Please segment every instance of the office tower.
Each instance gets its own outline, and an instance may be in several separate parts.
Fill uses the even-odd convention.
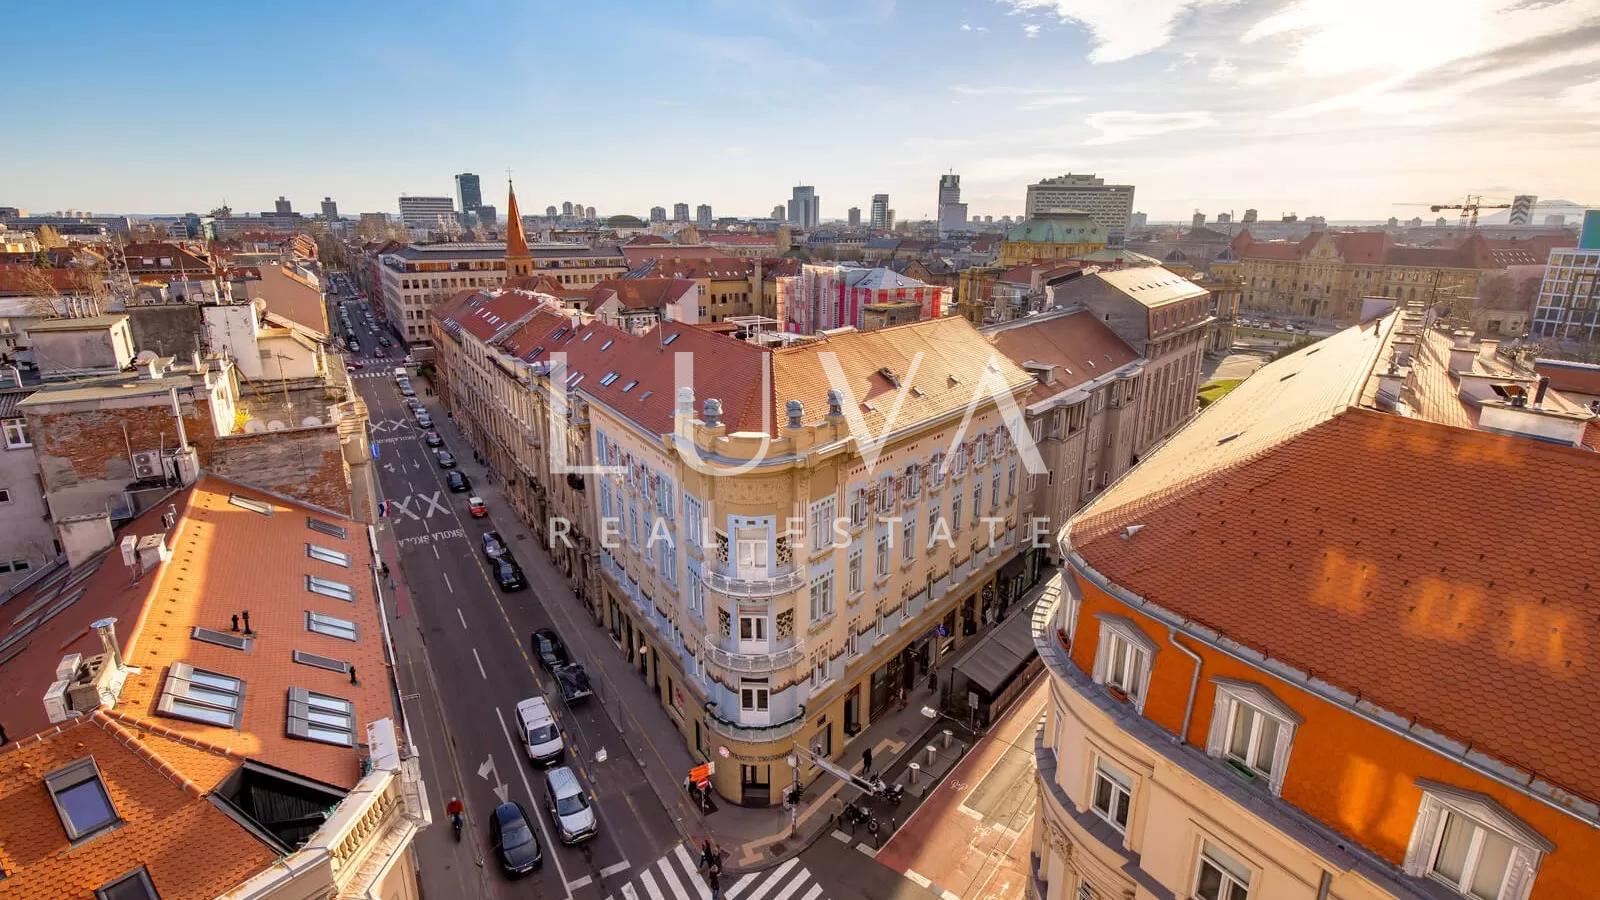
[[[573,215],[574,205],[571,201],[564,201],[561,207],[561,215],[564,216],[569,217]]]
[[[446,196],[400,196],[399,203],[401,219],[408,228],[431,230],[439,228],[441,217],[453,220],[455,212],[453,198]]]
[[[892,223],[889,218],[889,195],[885,193],[873,194],[871,202],[871,208],[869,226],[874,229],[886,230],[892,227]]]
[[[814,186],[806,185],[798,185],[793,187],[787,210],[787,221],[804,229],[814,228],[820,221],[820,199],[816,194]]]
[[[1258,216],[1258,210],[1253,208],[1249,208],[1245,210],[1242,222],[1250,224],[1257,222]]]
[[[478,175],[471,173],[459,173],[455,177],[458,205],[459,210],[463,213],[475,212],[482,204],[480,180]]]
[[[673,212],[673,221],[677,223],[686,223],[690,221],[689,204],[682,202],[674,203]]]
[[[960,201],[960,176],[952,173],[940,176],[938,192],[937,215],[938,228],[941,234],[964,229],[967,224],[967,205]]]
[[[649,219],[650,223],[661,223],[665,222],[667,218],[666,209],[660,206],[654,206],[650,208]]]
[[[1137,228],[1147,227],[1148,222],[1148,215],[1144,212],[1134,212],[1130,218],[1130,227]]]
[[[595,207],[591,205],[584,208],[584,218],[592,220],[597,219],[597,211]]]
[[[558,214],[558,210],[556,206],[552,205],[547,205],[545,212],[546,217],[551,218],[555,218]]]
[[[337,220],[339,216],[336,202],[330,197],[325,197],[321,203],[321,213],[324,219],[331,221]]]
[[[773,207],[771,214],[772,219],[780,222],[785,221],[786,217],[785,208],[781,203]]]
[[[1113,244],[1120,244],[1130,218],[1134,196],[1134,186],[1109,184],[1091,174],[1069,174],[1045,179],[1027,187],[1025,215],[1030,218],[1040,213],[1075,211],[1088,213],[1095,222],[1107,230],[1108,240]]]
[[[1192,228],[1197,229],[1203,228],[1206,222],[1206,215],[1201,211],[1197,210],[1193,213],[1191,221]]]
[[[707,204],[701,204],[696,207],[695,223],[698,227],[709,229],[713,223],[712,207]]]
[[[285,197],[281,196],[275,201],[275,211],[277,215],[286,216],[292,214],[292,204]]]
[[[861,224],[861,211],[860,207],[851,207],[848,211],[848,224],[852,227],[859,227]]]
[[[1513,200],[1509,221],[1510,225],[1532,225],[1533,211],[1537,202],[1537,197],[1533,195],[1516,195]]]

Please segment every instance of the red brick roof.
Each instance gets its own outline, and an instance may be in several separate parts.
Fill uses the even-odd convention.
[[[748,278],[754,269],[754,260],[750,258],[718,255],[703,257],[689,257],[663,256],[646,262],[636,269],[649,277],[688,279],[715,279]]]
[[[1054,366],[1055,383],[1038,385],[1030,396],[1031,401],[1046,399],[1072,387],[1098,378],[1138,359],[1140,355],[1092,314],[1082,309],[1064,314],[1052,313],[983,331],[989,342],[1019,366],[1031,362]]]
[[[1345,331],[1262,369],[1186,427],[1083,511],[1069,526],[1074,551],[1109,581],[1190,620],[1398,715],[1593,801],[1600,800],[1600,768],[1593,765],[1593,736],[1600,731],[1600,707],[1592,698],[1600,671],[1600,593],[1592,582],[1600,560],[1592,535],[1593,498],[1600,489],[1600,454],[1357,407],[1376,361],[1386,320]]]
[[[625,308],[633,310],[659,310],[679,300],[687,293],[696,289],[696,282],[688,279],[664,277],[609,279],[596,284],[595,289],[613,292]]]
[[[624,243],[623,247],[637,247],[655,245],[662,245],[673,243],[668,239],[660,235],[646,234],[635,234]]]
[[[0,265],[0,296],[32,296],[41,294],[41,281],[60,293],[73,293],[87,290],[93,283],[103,278],[104,274],[95,270],[74,268],[40,268],[30,265],[7,265]]]

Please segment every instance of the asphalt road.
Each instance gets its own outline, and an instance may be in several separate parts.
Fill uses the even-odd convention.
[[[531,587],[505,594],[494,584],[481,552],[480,533],[494,527],[509,539],[527,533],[509,510],[492,510],[490,519],[472,519],[466,512],[467,493],[451,493],[391,374],[405,352],[399,342],[382,358],[375,331],[349,302],[364,368],[351,375],[369,410],[381,497],[390,501],[390,516],[379,524],[380,539],[407,587],[396,597],[393,623],[400,688],[412,715],[412,737],[420,747],[435,825],[417,841],[424,891],[431,897],[527,895],[579,898],[647,896],[643,881],[676,857],[677,831],[604,710],[605,685],[596,678],[596,697],[572,709],[565,707],[554,684],[532,658],[528,637],[535,628],[555,627],[583,663],[583,643],[571,632],[590,626],[564,582],[542,555],[517,554]],[[554,845],[542,777],[516,738],[516,702],[541,693],[550,699],[569,746],[563,764],[573,767],[597,804],[599,835],[577,848]],[[542,869],[515,883],[503,877],[489,842],[487,816],[503,798],[520,803],[533,821],[546,857]],[[469,823],[457,845],[442,807],[453,794],[463,799]],[[451,429],[442,428],[450,451],[471,461],[471,448],[450,442]],[[441,427],[445,414],[431,398],[423,397]],[[699,894],[688,879],[689,893],[670,891],[685,899]]]

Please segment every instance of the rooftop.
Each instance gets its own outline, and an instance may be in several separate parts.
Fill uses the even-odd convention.
[[[1029,398],[1031,404],[1044,401],[1112,373],[1142,357],[1093,314],[1081,309],[1055,311],[983,329],[983,334],[994,347],[1025,369],[1050,366],[1048,382],[1037,384]]]
[[[44,332],[103,330],[127,321],[129,317],[125,314],[108,314],[103,315],[68,318],[54,318],[41,320],[28,325],[29,334]]]
[[[1206,290],[1187,278],[1160,266],[1138,266],[1114,271],[1102,271],[1087,276],[1079,281],[1097,280],[1145,306],[1152,308],[1206,294]]]

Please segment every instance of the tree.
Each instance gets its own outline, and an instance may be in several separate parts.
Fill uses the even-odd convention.
[[[109,294],[105,281],[105,273],[98,269],[53,269],[30,268],[20,271],[18,278],[19,286],[27,292],[29,313],[43,316],[66,317],[76,315],[99,315]]]
[[[48,224],[44,224],[39,227],[35,237],[44,249],[53,249],[66,246],[67,242],[59,234],[55,228]]]

